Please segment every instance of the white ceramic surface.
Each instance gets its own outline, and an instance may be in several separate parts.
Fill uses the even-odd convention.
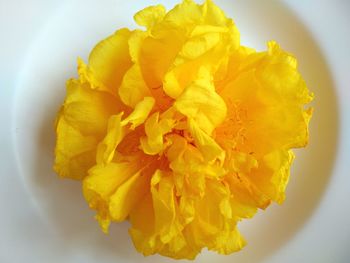
[[[66,79],[76,75],[76,57],[86,58],[93,45],[120,27],[135,27],[132,17],[135,12],[148,5],[159,3],[171,8],[177,1],[173,0],[155,0],[123,1],[119,0],[89,1],[77,0],[71,1],[17,0],[9,2],[0,0],[0,173],[0,262],[66,262],[70,263],[115,262],[176,262],[160,256],[144,257],[135,251],[127,233],[128,223],[114,224],[108,237],[102,233],[82,197],[79,182],[58,179],[52,170],[54,139],[53,120],[65,93],[64,86]],[[350,50],[350,1],[304,1],[216,0],[217,4],[221,6],[229,16],[233,17],[240,31],[243,43],[259,50],[264,49],[267,41],[273,39],[280,43],[283,48],[295,54],[299,60],[299,67],[309,87],[315,94],[315,113],[311,123],[311,138],[309,148],[298,150],[287,192],[287,200],[283,206],[274,205],[252,219],[241,223],[240,228],[249,245],[241,252],[228,256],[221,256],[204,250],[195,262],[238,262],[242,263],[261,262],[271,263],[314,262],[350,262],[349,242],[350,238],[350,174],[349,170],[350,152],[350,93],[349,88]]]

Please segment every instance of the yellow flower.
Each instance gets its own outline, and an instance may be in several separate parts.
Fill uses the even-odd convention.
[[[264,209],[273,201],[283,203],[291,164],[294,157],[291,148],[304,147],[308,140],[308,123],[312,114],[312,109],[304,110],[304,105],[311,101],[312,97],[297,69],[296,59],[281,49],[275,41],[268,42],[267,52],[258,52],[240,45],[239,33],[234,23],[210,0],[201,5],[189,0],[185,0],[167,13],[162,5],[148,7],[135,15],[135,21],[147,30],[134,30],[122,29],[98,44],[91,52],[88,63],[78,60],[79,78],[67,81],[67,96],[57,118],[56,126],[57,136],[55,169],[61,177],[82,180],[84,195],[90,207],[96,210],[98,220],[103,231],[108,232],[109,223],[129,220],[131,224],[129,232],[137,250],[146,255],[158,253],[169,257],[193,259],[204,247],[222,254],[229,254],[242,248],[246,244],[237,229],[237,223],[244,218],[251,218],[259,208]]]

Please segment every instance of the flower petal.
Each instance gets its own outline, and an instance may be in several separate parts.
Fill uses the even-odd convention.
[[[117,189],[114,194],[110,196],[109,210],[111,218],[115,221],[121,221],[125,220],[128,216],[130,212],[138,202],[140,202],[148,190],[147,186],[150,182],[150,177],[142,173],[142,171],[139,171],[132,176]]]
[[[134,63],[138,63],[139,61],[139,57],[141,48],[143,44],[144,39],[148,36],[147,32],[146,32],[139,30],[134,30],[130,37],[128,41],[129,47],[129,51],[131,58]]]
[[[94,90],[86,83],[81,83],[77,80],[72,79],[67,82],[67,96],[63,108],[63,115],[67,122],[78,130],[84,135],[93,135],[99,138],[105,133],[107,126],[109,116],[118,112],[119,111],[118,104],[115,98],[107,93]]]
[[[255,185],[256,185],[258,189],[272,200],[278,203],[282,203],[285,198],[285,189],[289,179],[290,169],[291,164],[294,158],[294,154],[290,151],[283,150],[279,150],[268,154],[260,161],[258,169],[253,170],[249,176],[249,180]]]
[[[198,80],[191,85],[186,88],[182,94],[176,101],[173,106],[180,112],[189,118],[193,119],[203,131],[210,135],[215,128],[225,120],[226,114],[226,105],[224,101],[216,92],[212,82],[208,77],[204,77]]]
[[[131,59],[129,53],[128,40],[131,34],[131,32],[127,29],[121,29],[114,34],[99,43],[95,47],[92,51],[89,57],[89,67],[94,77],[100,81],[103,85],[101,89],[105,90],[115,95],[125,73],[131,66]]]
[[[157,112],[152,115],[148,119],[145,124],[145,132],[147,136],[140,139],[141,147],[145,154],[153,155],[158,154],[163,151],[166,146],[164,143],[164,139],[163,137],[166,133],[170,132],[175,125],[175,120],[167,118],[162,118],[164,119],[159,120],[159,112]]]
[[[87,175],[87,170],[94,165],[95,161],[97,142],[96,138],[92,136],[85,136],[78,130],[74,128],[67,122],[63,116],[60,116],[58,119],[56,129],[57,137],[56,141],[55,156],[54,170],[62,177],[64,177],[79,180],[83,178]]]
[[[143,201],[138,203],[135,207],[130,213],[130,222],[132,227],[129,230],[130,235],[137,250],[145,255],[145,256],[154,254],[158,250],[162,247],[159,241],[158,242],[155,233],[154,235],[155,224],[155,220],[152,197],[150,193],[149,193],[144,196]]]
[[[76,179],[81,179],[87,175],[87,170],[93,166],[95,158],[98,141],[102,139],[107,127],[108,117],[118,111],[118,107],[115,98],[107,93],[91,89],[89,83],[82,83],[77,80],[69,80],[67,83],[67,97],[57,120],[56,129],[57,137],[55,153],[56,156],[55,161],[54,168],[61,176]]]
[[[185,40],[185,38],[181,31],[177,28],[175,28],[165,25],[144,40],[142,46],[140,50],[139,60],[141,71],[143,75],[145,81],[150,88],[157,88],[162,86],[163,79],[165,74],[170,67],[182,45]]]
[[[138,25],[143,26],[144,26],[149,30],[155,25],[162,21],[166,13],[166,8],[162,5],[158,5],[154,6],[150,6],[138,12],[134,15],[134,19]]]
[[[203,155],[206,161],[212,161],[216,159],[220,160],[222,163],[225,157],[225,151],[216,143],[214,139],[204,132],[194,120],[190,119],[188,120],[189,128],[189,129],[195,141],[196,145],[199,149]]]
[[[134,164],[127,162],[121,163],[110,163],[107,165],[97,165],[89,170],[89,175],[83,179],[83,193],[85,198],[89,205],[91,209],[96,209],[98,214],[98,219],[104,231],[104,232],[108,232],[108,228],[110,220],[111,220],[108,207],[109,205],[109,198],[116,190],[123,183],[134,174],[137,168]]]
[[[308,138],[308,123],[312,114],[312,109],[304,110],[303,107],[304,103],[309,102],[313,95],[308,92],[305,84],[297,70],[294,60],[286,53],[279,49],[276,51],[276,46],[272,45],[269,52],[265,52],[264,55],[251,53],[248,55],[250,62],[244,66],[244,70],[238,73],[235,79],[228,83],[219,93],[225,100],[228,110],[228,115],[234,116],[233,120],[229,119],[219,128],[219,133],[230,133],[231,139],[236,141],[236,148],[247,153],[253,152],[257,156],[262,156],[274,150],[282,148],[302,147],[306,145]]]
[[[160,239],[163,243],[167,243],[178,234],[179,231],[181,231],[181,226],[176,221],[175,201],[174,190],[174,184],[171,177],[166,175],[158,169],[152,177],[151,184],[151,189],[153,204],[155,215],[155,232],[160,234]]]
[[[136,105],[134,110],[128,117],[123,120],[122,120],[121,124],[124,126],[128,124],[129,123],[131,123],[131,129],[133,130],[138,126],[145,122],[153,107],[156,100],[152,97],[146,97]]]
[[[139,67],[137,64],[134,64],[126,73],[124,77],[121,85],[119,89],[119,95],[123,103],[133,108],[146,97],[150,96],[150,92],[144,80]]]
[[[97,164],[102,163],[106,164],[112,161],[113,158],[117,147],[124,137],[125,135],[125,130],[122,126],[121,121],[122,113],[120,114],[111,116],[109,120],[108,126],[108,130],[106,135],[102,142],[99,143],[97,151],[96,160]]]

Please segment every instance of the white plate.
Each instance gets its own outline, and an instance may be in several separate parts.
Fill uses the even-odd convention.
[[[127,223],[113,225],[109,236],[102,234],[93,218],[93,211],[89,210],[82,197],[79,183],[67,180],[59,180],[52,171],[54,139],[53,120],[65,93],[64,80],[76,75],[76,56],[86,58],[93,45],[120,27],[136,27],[131,18],[135,12],[146,6],[157,3],[170,7],[175,4],[176,0],[138,1],[107,0],[103,1],[54,1],[34,0],[30,2],[17,0],[10,3],[0,2],[1,55],[0,68],[1,151],[0,204],[1,209],[0,226],[0,262],[85,262],[171,262],[172,260],[158,256],[144,258],[134,250],[127,233]],[[283,206],[274,205],[251,220],[240,224],[240,228],[248,241],[248,246],[240,252],[227,257],[204,251],[195,262],[285,262],[349,262],[350,220],[349,204],[350,196],[350,144],[349,93],[350,44],[349,19],[350,5],[345,1],[245,1],[217,0],[218,4],[235,20],[241,32],[243,43],[261,50],[269,39],[276,39],[283,48],[298,56],[300,69],[310,88],[317,96],[314,102],[315,112],[311,125],[311,138],[309,147],[298,151],[287,193],[287,200]]]

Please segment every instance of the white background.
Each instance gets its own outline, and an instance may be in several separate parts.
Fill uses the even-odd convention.
[[[52,158],[53,134],[50,126],[55,113],[64,96],[64,80],[75,74],[75,57],[80,56],[85,58],[95,43],[121,26],[132,26],[132,14],[143,7],[156,3],[163,3],[170,7],[176,1],[154,0],[130,1],[109,0],[99,1],[74,1],[15,0],[0,2],[0,223],[0,262],[168,262],[172,261],[159,256],[144,258],[135,252],[127,235],[127,223],[113,226],[110,236],[103,236],[81,196],[79,183],[57,179],[51,170]],[[217,0],[218,4],[235,20],[241,32],[243,43],[263,50],[266,40],[275,39],[298,57],[300,68],[311,90],[315,91],[315,114],[311,124],[311,136],[310,145],[307,149],[299,151],[288,190],[286,203],[282,206],[273,206],[250,222],[242,224],[242,230],[249,244],[242,252],[226,257],[205,252],[197,258],[198,262],[293,262],[349,262],[350,224],[350,65],[350,1],[343,0],[329,1],[243,1]]]

